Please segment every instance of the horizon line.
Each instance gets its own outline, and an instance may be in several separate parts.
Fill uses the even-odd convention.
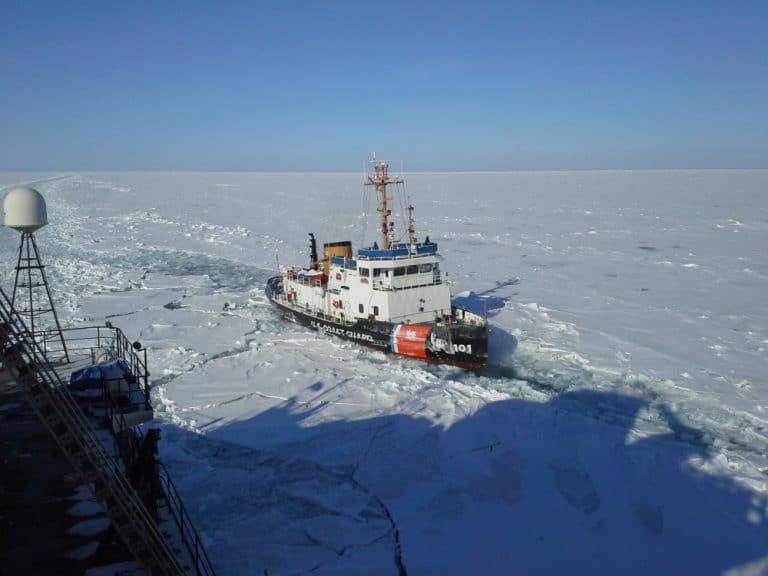
[[[361,170],[282,170],[236,169],[227,170],[215,169],[206,170],[199,169],[67,169],[63,170],[49,169],[20,169],[10,170],[0,169],[0,174],[86,174],[109,173],[141,173],[150,174],[154,173],[203,174],[229,173],[256,174],[351,174],[361,174]],[[735,168],[731,167],[685,168],[575,168],[553,169],[503,169],[475,170],[395,170],[394,172],[402,174],[501,174],[524,173],[571,173],[578,172],[582,173],[617,172],[675,172],[730,171],[734,172],[767,171],[768,166],[764,167]]]

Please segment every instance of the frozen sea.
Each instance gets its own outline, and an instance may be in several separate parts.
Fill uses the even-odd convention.
[[[768,171],[609,171],[579,172],[408,174],[405,193],[416,206],[417,233],[438,243],[456,302],[489,313],[492,363],[483,375],[385,355],[281,321],[263,296],[264,281],[281,265],[308,262],[308,231],[324,242],[349,239],[357,246],[375,239],[375,200],[362,188],[363,174],[184,173],[0,173],[0,188],[29,183],[46,196],[50,224],[36,234],[62,322],[72,326],[111,322],[148,347],[157,420],[162,430],[161,457],[172,473],[219,574],[409,574],[768,574]],[[11,289],[17,233],[1,229],[0,266],[5,290]]]

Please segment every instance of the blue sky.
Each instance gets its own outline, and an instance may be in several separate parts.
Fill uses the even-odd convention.
[[[677,2],[336,2],[332,1],[286,2],[44,2],[0,1],[0,170],[193,170],[360,171],[372,151],[414,170],[521,170],[641,168],[768,168],[768,2]]]

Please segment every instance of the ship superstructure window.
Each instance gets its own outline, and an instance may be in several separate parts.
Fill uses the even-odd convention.
[[[363,304],[359,304],[359,311],[360,313],[364,313],[364,306]]]
[[[419,272],[422,273],[427,273],[431,271],[432,270],[432,266],[431,262],[426,264],[421,264],[419,267]]]
[[[361,277],[369,277],[370,275],[370,269],[368,268],[360,268],[359,271],[359,273]]]
[[[395,277],[402,276],[404,275],[406,270],[405,267],[398,267],[394,269],[394,273],[393,274]]]
[[[376,316],[380,315],[379,314],[379,307],[377,306],[373,306],[373,314]]]
[[[414,274],[418,273],[419,266],[417,265],[412,265],[408,266],[406,271],[408,275]]]
[[[373,271],[373,275],[374,277],[378,277],[381,276],[382,269],[378,268],[374,268]]]

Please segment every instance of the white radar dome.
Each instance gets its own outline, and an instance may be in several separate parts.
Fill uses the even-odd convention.
[[[46,205],[44,198],[37,190],[29,187],[17,187],[8,191],[5,196],[3,205],[4,211],[4,226],[24,232],[32,232],[48,224]]]

